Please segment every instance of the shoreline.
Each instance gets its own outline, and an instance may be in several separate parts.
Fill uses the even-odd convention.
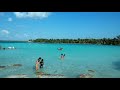
[[[120,45],[116,45],[110,44],[111,45],[105,44],[98,44],[86,43],[53,43],[41,42],[34,42],[22,41],[0,41],[0,43],[32,43],[45,44],[69,44],[73,45],[71,44],[75,45],[73,44],[78,45],[99,45],[112,46],[120,46]]]

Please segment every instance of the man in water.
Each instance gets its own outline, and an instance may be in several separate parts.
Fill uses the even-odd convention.
[[[41,63],[42,58],[40,57],[38,58],[39,62],[39,66],[41,69],[40,61]]]
[[[40,62],[40,68],[43,68],[44,63],[43,58]]]

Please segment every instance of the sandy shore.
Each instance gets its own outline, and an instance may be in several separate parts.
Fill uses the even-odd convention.
[[[40,75],[35,75],[37,76],[33,78],[67,78],[63,75],[55,74],[38,74]],[[29,75],[23,74],[19,74],[15,75],[11,75],[4,78],[32,78],[28,76]]]

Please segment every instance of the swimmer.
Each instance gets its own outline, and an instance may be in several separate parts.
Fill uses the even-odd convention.
[[[64,48],[58,48],[58,50],[62,50]]]

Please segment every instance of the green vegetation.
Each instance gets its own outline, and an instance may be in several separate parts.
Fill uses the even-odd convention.
[[[45,39],[41,38],[41,39],[32,40],[32,39],[28,41],[36,42],[45,43],[72,43],[85,44],[96,44],[109,45],[120,45],[120,35],[116,37],[111,39],[110,38],[96,39],[79,39],[81,38],[75,39]]]

